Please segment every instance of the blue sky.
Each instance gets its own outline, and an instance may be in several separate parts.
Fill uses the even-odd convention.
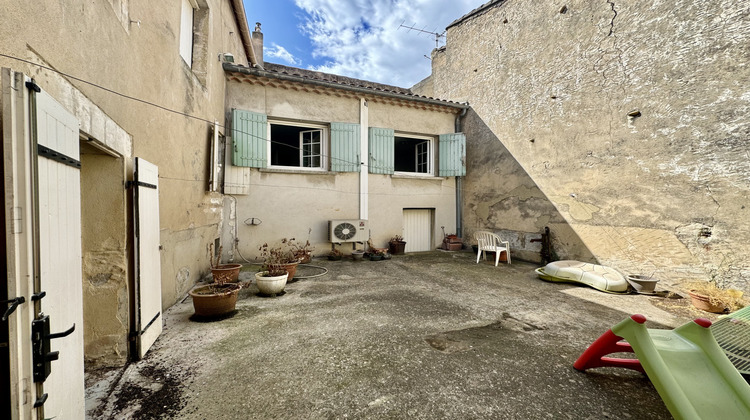
[[[261,22],[264,36],[264,57],[265,61],[342,75],[409,88],[430,74],[430,54],[435,45],[435,36],[398,27],[402,24],[434,32],[443,32],[449,23],[482,4],[488,0],[243,0],[251,30],[255,27],[255,22]],[[442,38],[438,44],[444,45],[446,39]]]

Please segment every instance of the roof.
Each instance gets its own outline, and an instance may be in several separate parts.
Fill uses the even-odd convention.
[[[468,13],[456,20],[449,24],[446,28],[446,30],[452,27],[460,24],[472,17],[482,14],[492,7],[505,3],[506,0],[491,0],[474,9]]]
[[[223,63],[223,67],[229,78],[242,82],[243,78],[236,75],[249,75],[261,78],[276,79],[285,81],[336,89],[358,93],[416,102],[439,106],[461,109],[468,109],[468,104],[434,98],[415,94],[409,89],[352,78],[333,74],[320,72],[266,62],[262,68],[244,66],[231,63]],[[235,74],[235,76],[228,75]]]
[[[243,2],[240,0],[231,0],[230,2],[233,9],[244,50],[247,57],[248,62],[254,65],[257,63],[256,56],[253,48],[252,41],[247,21]]]

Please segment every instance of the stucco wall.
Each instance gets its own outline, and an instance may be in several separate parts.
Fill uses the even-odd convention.
[[[747,142],[750,131],[750,91],[745,83],[749,78],[750,5],[728,1],[617,2],[579,0],[538,4],[510,0],[448,29],[446,49],[434,53],[432,80],[437,97],[470,102],[479,117],[530,176],[599,261],[630,273],[653,273],[671,283],[695,279],[716,279],[720,284],[748,289],[750,282],[750,206],[750,167]],[[475,170],[488,173],[496,168],[489,163]],[[495,153],[501,144],[485,146],[486,153]]]
[[[120,2],[95,1],[35,2],[7,0],[3,2],[0,28],[1,52],[72,75],[67,77],[22,61],[0,57],[0,66],[26,73],[79,119],[82,131],[120,154],[129,174],[132,157],[138,156],[159,166],[160,199],[162,304],[164,309],[177,301],[209,270],[207,245],[220,235],[222,195],[207,193],[210,125],[224,119],[224,76],[218,53],[231,52],[239,64],[247,63],[230,2],[225,0],[198,0],[201,9],[194,15],[197,26],[194,36],[199,41],[193,53],[195,63],[192,69],[179,56],[180,1],[158,2],[143,0]],[[124,219],[131,223],[126,201],[122,198],[116,206],[107,206],[104,218],[114,220],[94,235],[84,231],[84,287],[87,296],[85,329],[87,356],[123,363],[125,354],[122,350],[127,341],[128,315],[123,316],[123,307],[127,308],[128,279],[132,277],[128,230],[119,222]],[[98,175],[84,169],[82,174],[95,182]],[[124,178],[111,187],[124,191]],[[173,111],[164,110],[143,102],[150,102]],[[111,273],[106,272],[107,263],[112,265]]]
[[[229,196],[223,239],[225,258],[254,260],[259,256],[258,247],[264,243],[276,243],[282,238],[294,237],[303,243],[309,238],[315,249],[314,256],[325,256],[332,247],[328,239],[328,221],[336,219],[359,219],[359,173],[338,173],[332,172],[312,173],[286,171],[271,169],[250,169],[249,194]],[[442,236],[440,226],[445,226],[449,233],[455,231],[455,182],[453,178],[434,177],[429,179],[398,176],[368,174],[369,227],[374,246],[386,246],[388,239],[402,232],[403,208],[434,208],[434,230],[435,246],[439,246]],[[267,114],[269,119],[278,118],[325,124],[332,122],[360,123],[360,98],[308,92],[229,81],[227,89],[227,110],[234,108]],[[367,126],[389,128],[399,131],[433,136],[453,132],[454,113],[423,110],[386,103],[370,99],[368,103]],[[239,241],[237,245],[239,253],[227,248],[232,244],[235,234]],[[352,244],[345,244],[339,247],[345,253],[351,252]],[[250,225],[244,222],[252,217],[261,224]]]

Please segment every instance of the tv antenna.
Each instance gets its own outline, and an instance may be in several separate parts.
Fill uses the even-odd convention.
[[[407,33],[412,30],[422,33],[433,35],[435,39],[436,47],[434,48],[438,48],[438,44],[440,39],[445,37],[446,31],[440,32],[441,33],[436,32],[437,28],[432,31],[425,30],[426,26],[420,29],[416,27],[416,23],[410,26],[403,25],[404,21],[403,20],[398,29],[403,28],[408,29]]]

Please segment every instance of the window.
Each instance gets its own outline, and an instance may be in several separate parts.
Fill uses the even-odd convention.
[[[181,9],[181,14],[179,40],[179,51],[181,56],[188,65],[188,66],[192,66],[193,41],[193,26],[194,10],[198,7],[194,0],[182,0]]]
[[[358,172],[360,167],[360,125],[353,123],[331,122],[330,125],[269,120],[265,114],[233,108],[231,127],[232,127],[231,158],[232,166],[259,168],[272,167],[317,170],[326,170],[330,159],[330,170],[336,172]]]
[[[418,176],[432,176],[437,172],[438,176],[465,176],[466,172],[465,158],[466,154],[466,139],[463,133],[440,134],[437,141],[434,136],[427,136],[396,134],[393,129],[370,127],[368,132],[369,144],[369,172],[376,174],[394,174]],[[436,148],[440,148],[438,154],[440,160],[437,171],[434,167],[435,161]]]
[[[410,174],[429,175],[433,175],[433,139],[428,137],[412,136],[402,136],[396,135],[394,139],[394,165],[395,172]]]
[[[270,141],[269,156],[270,167],[289,167],[311,169],[326,169],[325,154],[328,128],[324,126],[309,124],[280,122],[269,122]]]

